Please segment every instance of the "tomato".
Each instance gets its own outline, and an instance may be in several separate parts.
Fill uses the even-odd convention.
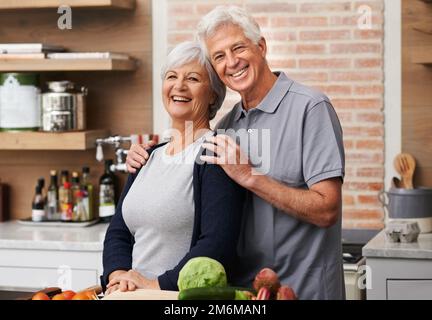
[[[63,293],[62,293],[66,300],[71,300],[74,296],[76,293],[74,291],[70,290],[65,290],[67,291],[63,291]]]
[[[62,293],[61,293],[54,295],[52,298],[52,300],[67,300],[64,294]]]
[[[34,296],[33,294],[32,300],[50,300],[49,296],[46,294],[42,292],[37,292]]]

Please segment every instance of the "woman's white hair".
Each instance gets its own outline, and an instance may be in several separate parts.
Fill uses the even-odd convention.
[[[207,70],[209,77],[211,87],[216,97],[214,103],[210,105],[209,116],[209,120],[213,119],[220,108],[225,98],[226,92],[226,87],[215,72],[211,64],[207,58],[203,49],[198,42],[188,41],[187,42],[183,42],[175,46],[168,55],[167,60],[161,71],[161,77],[163,81],[168,70],[170,70],[182,66],[191,62],[196,61]]]
[[[208,55],[205,41],[208,37],[212,37],[218,28],[224,25],[233,24],[239,26],[243,31],[246,37],[254,43],[257,44],[262,37],[261,31],[259,25],[249,13],[243,8],[235,6],[218,6],[211,11],[201,19],[198,25],[197,32],[198,39],[205,50],[206,55]]]

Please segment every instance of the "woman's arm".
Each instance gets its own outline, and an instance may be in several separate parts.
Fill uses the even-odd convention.
[[[242,213],[245,194],[245,190],[228,177],[221,167],[217,165],[204,164],[201,168],[201,177],[198,182],[194,181],[194,193],[200,188],[199,194],[194,194],[195,205],[199,205],[201,209],[200,224],[194,226],[199,230],[197,242],[192,246],[190,250],[174,268],[166,272],[158,277],[160,288],[166,290],[178,290],[177,284],[178,274],[187,261],[194,257],[205,256],[218,260],[226,268],[228,273],[232,263],[236,255],[236,248],[240,230]]]
[[[130,174],[121,196],[114,215],[109,226],[104,240],[103,259],[103,274],[101,277],[101,283],[104,290],[109,282],[109,277],[114,271],[123,270],[127,271],[131,269],[132,265],[132,252],[134,239],[124,221],[122,213],[122,207],[123,201],[133,182],[137,174]]]

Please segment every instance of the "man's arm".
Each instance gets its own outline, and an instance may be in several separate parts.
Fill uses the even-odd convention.
[[[292,215],[294,217],[312,224],[325,228],[332,226],[338,220],[341,210],[341,187],[342,183],[340,178],[333,178],[321,181],[311,186],[309,190],[294,188],[285,185],[265,175],[251,175],[245,187],[277,208]]]
[[[267,176],[258,174],[249,164],[242,159],[248,159],[242,152],[239,146],[229,137],[225,135],[218,135],[207,139],[208,143],[204,143],[203,147],[215,153],[216,156],[201,156],[201,160],[211,163],[219,164],[227,174],[232,179],[240,185],[249,190],[279,209],[297,218],[320,227],[330,227],[338,220],[341,209],[341,180],[339,177],[327,179],[314,184],[307,190],[289,187]]]

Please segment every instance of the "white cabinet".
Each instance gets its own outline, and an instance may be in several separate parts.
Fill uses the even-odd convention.
[[[99,278],[103,271],[102,260],[103,242],[107,226],[106,223],[84,228],[68,228],[38,227],[22,226],[15,222],[0,223],[0,288],[31,289],[32,291],[47,287],[59,287],[63,289],[81,290],[101,283]]]

